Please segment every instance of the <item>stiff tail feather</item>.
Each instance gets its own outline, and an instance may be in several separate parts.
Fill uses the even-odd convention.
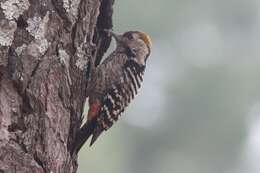
[[[90,146],[92,146],[98,138],[103,131],[104,130],[99,127],[101,126],[98,126],[94,129],[92,137],[90,144]]]
[[[77,133],[76,136],[72,151],[73,152],[78,153],[78,152],[81,148],[83,145],[93,133],[97,123],[97,120],[96,119],[92,119],[94,120],[87,121],[80,129]]]

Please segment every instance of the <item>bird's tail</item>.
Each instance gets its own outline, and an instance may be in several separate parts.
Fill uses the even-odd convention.
[[[99,126],[97,125],[93,132],[92,138],[90,144],[91,147],[98,138],[103,131],[103,129]]]
[[[88,120],[80,129],[77,133],[75,139],[74,146],[73,144],[72,152],[78,153],[78,152],[81,148],[83,145],[87,140],[93,133],[96,125],[97,124],[97,120],[95,119],[91,120]]]

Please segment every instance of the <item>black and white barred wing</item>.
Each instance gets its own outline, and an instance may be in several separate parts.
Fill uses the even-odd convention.
[[[145,68],[145,66],[140,67],[139,63],[138,65],[134,60],[128,60],[122,69],[123,76],[121,78],[118,83],[114,83],[105,93],[104,99],[102,103],[102,107],[101,107],[99,116],[97,118],[97,126],[95,130],[94,131],[92,141],[93,141],[93,143],[103,130],[107,130],[108,129],[112,126],[115,121],[117,121],[120,115],[125,109],[137,93],[139,88],[141,87],[141,84],[143,80],[143,76]]]
[[[121,77],[120,82],[113,84],[111,88],[107,91],[102,104],[100,115],[98,118],[98,124],[99,124],[106,130],[113,125],[113,122],[118,120],[118,118],[128,105],[137,93],[139,88],[141,87],[141,83],[143,80],[143,76],[145,67],[140,67],[136,62],[132,60],[128,60],[125,65],[122,69],[123,72],[123,76]]]

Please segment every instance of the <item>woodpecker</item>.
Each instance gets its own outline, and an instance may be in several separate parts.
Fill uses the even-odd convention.
[[[144,72],[146,67],[146,62],[150,54],[152,43],[150,37],[143,32],[137,31],[128,31],[121,35],[115,33],[109,30],[105,31],[116,40],[116,49],[98,66],[96,68],[93,73],[94,73],[90,83],[89,108],[87,118],[87,124],[91,126],[91,130],[90,135],[92,135],[90,146],[95,142],[102,132],[108,130],[119,117],[137,93],[138,90],[141,86],[143,79]]]

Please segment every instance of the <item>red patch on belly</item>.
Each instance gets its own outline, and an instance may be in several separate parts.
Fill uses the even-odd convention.
[[[101,105],[99,101],[97,101],[91,104],[89,109],[88,112],[88,120],[91,120],[97,116],[99,112],[100,108]]]

